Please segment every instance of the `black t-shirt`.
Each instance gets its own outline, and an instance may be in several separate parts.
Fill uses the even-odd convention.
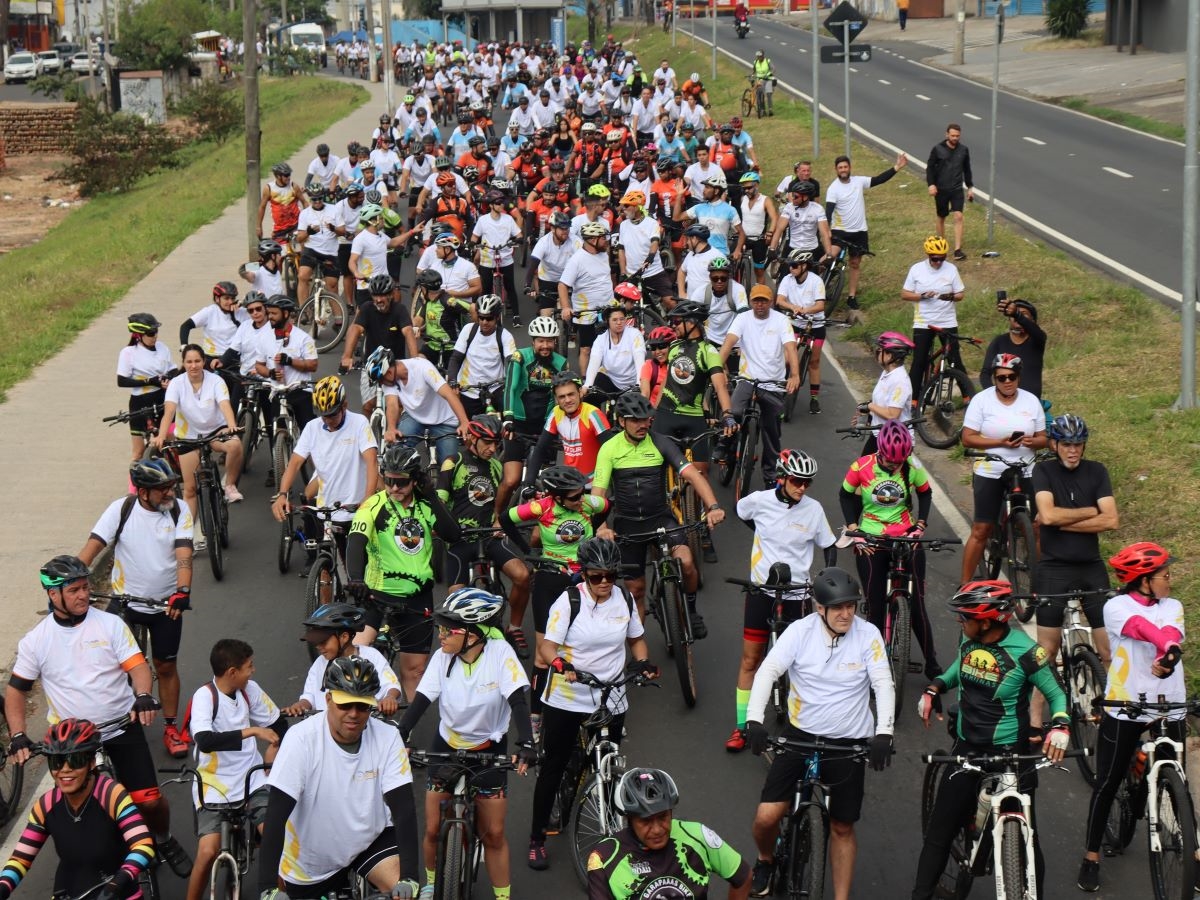
[[[1022,344],[1015,343],[1007,331],[994,337],[988,346],[983,358],[983,365],[980,375],[980,380],[984,389],[992,386],[991,371],[991,363],[998,354],[1012,354],[1020,357],[1022,362],[1020,388],[1033,394],[1041,400],[1042,394],[1043,361],[1047,338],[1045,333],[1029,320],[1027,325],[1028,337]]]
[[[1084,459],[1076,469],[1068,470],[1056,459],[1038,463],[1033,470],[1032,481],[1034,494],[1048,490],[1053,496],[1056,507],[1075,509],[1098,506],[1099,499],[1114,496],[1108,471],[1102,463]],[[1063,562],[1093,562],[1100,559],[1098,534],[1066,531],[1056,526],[1048,526],[1043,523],[1040,527],[1041,559]]]
[[[372,303],[361,307],[354,322],[363,328],[365,333],[365,344],[368,353],[380,346],[386,346],[399,358],[406,358],[409,354],[402,329],[413,326],[410,312],[400,303],[393,301],[387,313],[380,313]]]

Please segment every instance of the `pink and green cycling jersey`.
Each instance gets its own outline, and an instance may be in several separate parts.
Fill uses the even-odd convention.
[[[511,521],[516,524],[536,522],[541,539],[541,555],[559,561],[572,573],[580,570],[577,561],[578,546],[584,540],[593,536],[592,517],[603,515],[609,509],[609,502],[606,498],[584,493],[582,507],[577,513],[554,502],[551,497],[541,497],[507,510]]]
[[[889,525],[900,525],[906,529],[916,523],[911,510],[915,497],[910,502],[910,496],[931,490],[927,472],[917,460],[911,458],[897,472],[888,472],[879,465],[875,453],[855,460],[846,475],[841,489],[849,493],[859,493],[862,503],[862,513],[858,525],[865,534],[882,535]]]

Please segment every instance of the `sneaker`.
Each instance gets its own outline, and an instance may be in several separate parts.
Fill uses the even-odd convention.
[[[746,747],[746,739],[742,729],[736,726],[729,738],[725,743],[725,747],[728,752],[735,753],[742,752]],[[763,896],[766,894],[756,894],[756,896]]]
[[[847,296],[847,307],[852,310],[856,310],[861,309],[856,296]]]
[[[194,534],[193,547],[194,553],[200,553],[206,551],[207,547],[207,542],[205,536],[202,534]]]
[[[524,633],[522,629],[510,626],[505,633],[506,638],[512,646],[518,657],[522,660],[527,660],[530,654],[530,650]]]
[[[819,400],[817,396],[810,396],[809,410],[810,414],[818,414],[821,412],[821,408]]]
[[[749,896],[760,897],[770,896],[774,872],[774,865],[773,861],[757,860],[754,865],[752,875],[752,882]]]
[[[178,730],[176,725],[172,724],[165,726],[163,734],[163,743],[169,755],[177,759],[181,759],[187,756],[188,750],[188,744]]]
[[[1085,858],[1081,863],[1077,879],[1077,886],[1081,891],[1088,892],[1094,892],[1098,891],[1100,885],[1099,870],[1100,867],[1099,862]]]
[[[967,259],[967,255],[960,247],[953,252],[953,258],[957,261],[962,261]]]
[[[543,871],[549,868],[548,855],[545,846],[544,840],[531,839],[528,852],[528,864],[531,869]]]
[[[435,888],[434,884],[427,884],[420,888],[418,896],[418,900],[431,900],[434,896]]]
[[[701,640],[707,637],[708,630],[702,615],[693,608],[689,610],[689,618],[691,623],[692,633],[693,640]]]
[[[227,484],[224,489],[225,497],[228,503],[237,503],[244,500],[244,495],[240,493],[236,485]]]
[[[157,841],[158,856],[166,861],[174,874],[180,878],[186,879],[190,876],[192,869],[192,859],[174,836],[168,836],[165,840]]]
[[[510,326],[514,329],[518,329],[521,327],[521,323],[520,316],[515,312],[512,314]]]

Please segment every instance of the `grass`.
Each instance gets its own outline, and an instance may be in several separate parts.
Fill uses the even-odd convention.
[[[1071,49],[1080,49],[1104,46],[1104,27],[1092,27],[1084,30],[1078,38],[1063,38],[1051,37],[1026,43],[1023,48],[1025,52],[1049,51]]]
[[[1176,412],[1171,409],[1178,393],[1181,340],[1178,313],[1095,271],[1001,220],[997,225],[994,246],[1002,254],[996,259],[979,258],[986,243],[986,211],[983,204],[968,204],[964,244],[971,257],[959,265],[968,292],[959,309],[960,329],[987,341],[1006,326],[993,307],[996,289],[1035,302],[1049,337],[1044,390],[1056,413],[1071,411],[1085,417],[1091,430],[1088,457],[1105,462],[1110,471],[1121,517],[1120,530],[1101,537],[1105,555],[1134,540],[1160,541],[1181,559],[1173,585],[1179,597],[1188,597],[1199,584],[1194,561],[1200,559],[1200,538],[1195,513],[1200,504],[1200,411]],[[922,258],[921,243],[935,223],[922,172],[912,166],[867,195],[873,257],[865,262],[859,292],[867,321],[838,340],[855,342],[889,329],[911,334],[912,307],[898,298],[909,265]],[[774,118],[748,121],[766,183],[772,188],[811,148],[810,108],[777,91]],[[660,30],[616,29],[618,37],[644,60],[669,59],[677,72],[709,72],[710,48],[681,33],[675,50]],[[742,69],[721,55],[718,78],[708,83],[714,119],[726,120],[736,114],[744,82]],[[832,179],[833,158],[843,151],[842,131],[831,122],[822,127],[822,153],[813,168],[824,186]],[[857,144],[854,154],[854,172],[873,176],[894,161]],[[923,448],[951,483],[967,471],[965,460]],[[849,364],[847,368],[859,389],[869,389],[877,373]],[[978,375],[981,352],[963,349],[973,377]],[[1189,626],[1200,626],[1200,610],[1189,608]],[[929,123],[932,142],[941,131],[941,119]]]
[[[1065,97],[1053,102],[1073,110],[1150,134],[1183,142],[1185,138],[1185,126],[1156,120],[1108,107],[1095,105],[1080,97]]]
[[[183,150],[184,167],[151,175],[127,193],[97,197],[67,217],[35,245],[16,250],[0,258],[0,333],[7,334],[7,351],[0,360],[0,401],[38,365],[51,357],[106,310],[196,229],[216,218],[245,191],[244,143],[239,134],[224,144],[196,143]],[[368,93],[360,87],[327,79],[295,78],[260,80],[262,151],[264,171],[272,161],[288,157],[306,142],[368,100]]]

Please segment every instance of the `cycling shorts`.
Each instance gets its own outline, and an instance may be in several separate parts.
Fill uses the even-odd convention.
[[[157,795],[158,788],[155,763],[148,745],[143,728],[140,724],[126,725],[120,734],[103,742],[104,748],[112,764],[114,777],[131,795],[137,804],[139,793],[153,790]]]
[[[146,416],[135,416],[131,415],[161,404],[165,399],[165,390],[160,389],[143,394],[130,396],[128,407],[131,417],[129,421],[129,430],[132,435],[146,437],[148,433]]]
[[[643,578],[648,549],[658,541],[656,537],[639,540],[630,540],[626,535],[647,533],[661,527],[669,529],[678,527],[679,523],[669,514],[664,514],[648,520],[634,520],[615,518],[612,527],[616,534],[621,553],[622,562],[626,567],[627,573],[636,568],[637,574],[626,574],[627,579]],[[666,543],[672,547],[686,545],[686,531],[676,531],[666,535]]]
[[[201,808],[196,810],[197,827],[197,836],[202,837],[207,834],[220,834],[223,819],[220,810],[230,808],[235,809],[240,808],[241,804],[237,803],[209,804],[209,808]],[[249,819],[256,826],[260,826],[265,822],[269,791],[265,785],[249,795],[246,811]]]
[[[973,521],[979,523],[994,523],[998,516],[1003,502],[1004,492],[1003,484],[1001,478],[988,478],[976,474],[971,477],[974,499],[974,508]],[[1032,482],[1030,478],[1022,477],[1021,482],[1022,490],[1028,498],[1033,498]]]
[[[345,244],[339,244],[337,257],[338,259],[338,270],[341,276],[347,278],[351,277],[351,273],[349,269],[349,261],[351,254],[351,244],[347,243]]]
[[[591,348],[594,344],[599,332],[605,329],[602,322],[590,323],[580,323],[576,322],[574,326],[576,338],[576,344],[578,349]]]
[[[379,631],[386,619],[397,652],[429,655],[432,651],[434,632],[434,622],[432,616],[432,585],[406,597],[395,596],[373,591],[365,609],[366,624]]]
[[[532,431],[523,431],[521,426],[529,427],[536,424],[526,421],[515,423],[515,433],[513,438],[504,440],[501,461],[505,464],[513,462],[524,462],[530,455],[540,436],[540,427]]]
[[[1102,590],[1109,588],[1108,572],[1102,560],[1097,559],[1090,562],[1066,562],[1054,560],[1041,560],[1037,566],[1035,591],[1039,594],[1061,594],[1075,589]],[[1048,605],[1039,606],[1036,611],[1036,622],[1039,627],[1061,628],[1065,618],[1066,598],[1050,600]],[[1093,595],[1083,599],[1083,610],[1093,630],[1102,627],[1104,623],[1103,611],[1107,599],[1102,595]]]
[[[762,237],[757,238],[746,238],[744,251],[749,253],[755,269],[761,269],[765,268],[768,254],[768,246],[767,241]]]
[[[340,261],[338,255],[320,254],[306,248],[301,252],[300,263],[301,268],[307,267],[316,270],[320,268],[323,273],[330,276],[339,271]]]
[[[399,856],[399,851],[396,843],[394,826],[389,825],[369,846],[355,857],[344,870],[324,880],[301,885],[282,879],[285,893],[290,900],[320,900],[348,890],[351,870],[365,879],[372,870],[386,859]]]
[[[565,572],[556,572],[541,568],[534,572],[531,595],[535,633],[544,636],[547,627],[550,609],[559,596],[572,585],[572,577]]]
[[[656,412],[651,428],[651,432],[673,438],[693,438],[710,429],[704,416],[696,416],[682,415],[672,411],[660,409]],[[706,463],[711,460],[713,437],[709,436],[693,444],[691,448],[693,462]]]
[[[172,619],[164,612],[145,613],[127,609],[124,618],[131,627],[135,625],[144,625],[148,628],[151,642],[151,651],[154,661],[172,662],[177,658],[181,642],[183,617]]]
[[[651,293],[660,297],[674,298],[676,291],[676,286],[670,275],[665,270],[652,276],[645,277],[642,282],[643,288],[648,289]]]
[[[774,594],[759,590],[752,589],[745,594],[743,637],[745,641],[758,644],[767,644],[770,630],[770,622],[774,607]],[[790,599],[785,597],[783,608],[784,621],[779,632],[788,624],[799,619],[805,611],[801,599]]]
[[[468,791],[472,798],[502,799],[507,796],[508,771],[480,763],[468,765],[450,764],[430,767],[427,776],[427,791],[431,793],[451,793],[455,782],[464,769],[470,773]],[[492,754],[507,753],[507,739],[503,738],[499,741],[491,741],[472,749]],[[435,733],[429,749],[434,752],[444,753],[453,750],[439,733]]]
[[[854,823],[860,818],[865,784],[865,760],[857,760],[831,753],[822,756],[820,764],[820,781],[829,788],[827,795],[830,819],[845,823]],[[760,798],[762,803],[787,803],[793,799],[797,782],[805,777],[810,755],[803,752],[788,752],[777,755],[770,767]],[[784,728],[780,736],[794,740],[812,741],[815,737],[796,728],[789,723]],[[853,740],[827,740],[830,745],[868,744],[869,736]]]
[[[476,555],[477,541],[463,541],[448,547],[446,551],[446,583],[450,585],[471,583],[471,563]],[[500,569],[510,561],[519,557],[507,538],[493,538],[485,542],[484,551],[487,557]]]

